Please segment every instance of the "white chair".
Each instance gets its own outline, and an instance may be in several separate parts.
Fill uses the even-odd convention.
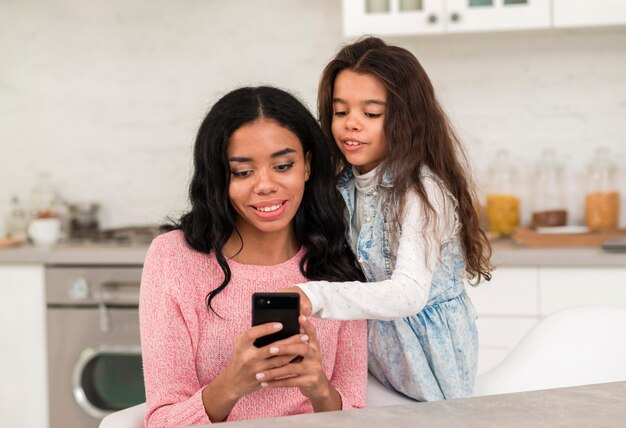
[[[368,372],[367,394],[366,399],[366,407],[368,408],[383,407],[417,402],[399,393],[387,388]]]
[[[98,428],[144,428],[144,418],[146,411],[146,403],[141,403],[141,404],[125,409],[112,413],[103,418]]]
[[[573,386],[626,380],[626,309],[617,307],[594,307],[570,308],[556,313],[539,322],[521,341],[500,364],[477,378],[474,390],[475,395],[487,395]]]
[[[415,401],[387,388],[376,379],[372,375],[368,374],[367,396],[366,407],[380,407],[404,404],[409,403],[415,403]],[[100,423],[99,428],[144,428],[144,418],[146,410],[146,403],[144,403],[107,415]]]

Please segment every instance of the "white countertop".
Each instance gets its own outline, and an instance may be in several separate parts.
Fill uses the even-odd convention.
[[[142,265],[147,251],[147,245],[124,246],[111,244],[62,244],[49,248],[40,248],[29,245],[25,245],[20,247],[0,249],[0,264],[34,264],[57,265]],[[553,266],[576,267],[626,267],[626,253],[610,253],[598,248],[529,248],[521,246],[509,240],[495,240],[493,244],[493,250],[492,263],[497,266]]]
[[[611,383],[535,391],[432,402],[416,403],[397,406],[340,411],[235,422],[229,422],[228,426],[234,428],[285,428],[289,427],[310,428],[319,427],[336,428],[423,427],[433,428],[464,427],[478,428],[575,427],[623,427],[626,419],[626,382]],[[206,428],[211,425],[199,425]]]

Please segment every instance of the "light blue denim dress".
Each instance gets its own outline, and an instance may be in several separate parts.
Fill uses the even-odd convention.
[[[419,401],[429,401],[458,398],[471,396],[477,367],[478,339],[476,324],[476,314],[464,288],[465,261],[459,236],[455,237],[443,244],[440,259],[435,269],[427,304],[420,312],[412,316],[390,321],[372,320],[368,321],[368,363],[370,372],[386,386]],[[351,239],[352,233],[347,234],[369,283],[390,279],[395,263],[397,248],[392,248],[391,230],[399,225],[390,218],[390,207],[384,196],[394,184],[386,175],[381,184],[365,195],[365,216],[371,217],[372,221],[363,223],[356,243]],[[354,213],[356,191],[353,172],[347,169],[340,178],[338,188],[347,206],[347,223],[351,226]]]

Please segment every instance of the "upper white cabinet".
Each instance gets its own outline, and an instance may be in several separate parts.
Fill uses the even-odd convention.
[[[347,36],[355,36],[365,34],[388,35],[401,35],[432,34],[448,32],[459,32],[516,29],[527,28],[550,28],[550,0],[343,0],[344,31]]]
[[[550,0],[447,0],[446,27],[448,32],[488,31],[493,30],[536,29],[550,27]]]
[[[383,36],[429,34],[506,30],[541,29],[578,26],[626,24],[626,0],[439,0],[343,0],[343,13],[344,33],[348,36],[371,34]]]
[[[618,25],[626,23],[626,1],[622,0],[553,0],[554,26],[559,27],[593,26],[598,25]]]
[[[343,11],[344,33],[350,36],[355,36],[365,34],[390,35],[402,35],[440,33],[444,31],[444,23],[443,19],[445,13],[444,2],[437,0],[343,0]]]

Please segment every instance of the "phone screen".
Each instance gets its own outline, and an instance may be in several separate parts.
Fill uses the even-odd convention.
[[[252,326],[273,322],[279,322],[283,324],[283,329],[275,333],[256,339],[254,345],[258,347],[262,347],[279,340],[287,338],[299,333],[300,329],[298,319],[300,311],[300,298],[298,293],[254,293],[252,296]]]

